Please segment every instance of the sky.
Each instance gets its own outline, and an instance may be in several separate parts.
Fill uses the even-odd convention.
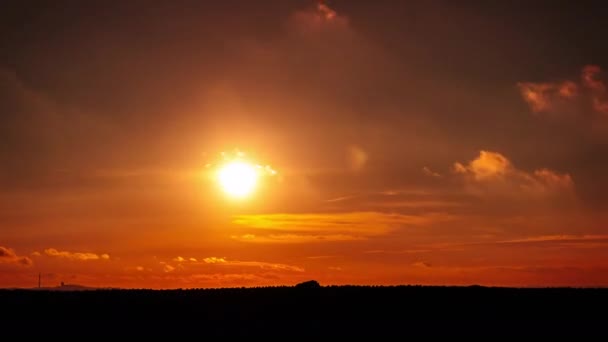
[[[514,1],[501,3],[438,0],[374,1],[337,0],[322,2],[301,0],[234,1],[7,1],[0,17],[0,287],[35,287],[40,273],[43,287],[65,283],[91,286],[137,288],[190,288],[291,285],[314,278],[322,284],[394,284],[522,286],[607,286],[608,280],[608,52],[603,2]],[[262,167],[256,191],[242,200],[225,195],[218,184],[217,169],[237,157]]]

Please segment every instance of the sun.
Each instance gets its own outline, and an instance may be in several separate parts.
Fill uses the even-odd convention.
[[[253,165],[243,161],[232,161],[221,167],[218,171],[218,178],[219,184],[225,193],[234,198],[245,198],[253,192],[256,186],[258,179],[258,173],[256,167]]]

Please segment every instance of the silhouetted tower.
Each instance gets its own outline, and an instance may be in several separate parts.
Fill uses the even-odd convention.
[[[41,273],[39,273],[38,282],[38,288],[41,288]]]

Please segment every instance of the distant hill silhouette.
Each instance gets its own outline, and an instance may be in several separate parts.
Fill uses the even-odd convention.
[[[294,286],[297,288],[320,288],[321,286],[318,282],[314,280],[310,280],[310,281],[303,282],[296,285]]]
[[[104,290],[108,290],[117,289],[115,288],[105,288],[93,287],[76,284],[66,284],[62,282],[61,283],[61,284],[57,286],[51,287],[38,287],[32,288],[29,290],[50,291],[85,291]]]

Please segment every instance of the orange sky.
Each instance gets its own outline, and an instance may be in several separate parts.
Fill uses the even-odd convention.
[[[488,6],[456,5],[444,1],[395,4],[389,1],[365,2],[330,1],[321,7],[306,1],[234,2],[227,5],[192,1],[83,6],[72,4],[59,14],[50,6],[32,10],[16,4],[0,22],[1,43],[11,51],[0,61],[0,206],[0,287],[35,287],[40,272],[44,286],[56,286],[61,282],[95,286],[162,288],[289,285],[314,278],[322,284],[470,284],[524,286],[604,286],[608,284],[608,163],[608,79],[598,63],[608,54],[588,37],[583,42],[575,31],[558,41],[537,23],[540,7],[523,14],[510,7],[499,13]],[[218,186],[214,172],[223,151],[230,156],[239,149],[251,163],[270,166],[278,173],[262,177],[254,194],[240,201],[226,196]],[[541,26],[559,29],[568,19],[569,8],[558,8]],[[580,32],[591,32],[602,19],[587,15]],[[572,42],[578,42],[580,54],[571,54]]]

